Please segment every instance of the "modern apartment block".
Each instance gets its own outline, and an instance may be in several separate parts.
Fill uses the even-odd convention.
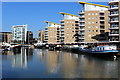
[[[80,42],[90,43],[93,42],[103,41],[107,41],[108,39],[107,35],[105,34],[109,32],[109,26],[108,19],[109,21],[108,15],[109,11],[108,10],[109,7],[107,6],[96,4],[84,2],[79,1],[81,2],[77,2],[80,3],[82,6],[82,11],[79,13],[80,17],[79,16],[80,20],[80,32],[79,36],[80,34],[79,40],[80,38]]]
[[[15,42],[22,43],[26,43],[27,35],[27,25],[14,25],[16,26],[12,26],[12,40]]]
[[[112,42],[119,42],[120,40],[120,22],[119,24],[120,20],[120,0],[112,0],[109,2],[110,8],[109,9],[110,13],[109,17],[110,19],[109,24],[110,22],[110,29],[109,27],[110,31],[109,36],[109,41]]]
[[[0,32],[0,42],[4,42],[8,43],[12,42],[12,33],[10,32]]]
[[[66,43],[64,44],[68,43],[69,44],[73,43],[78,42],[78,36],[76,36],[79,32],[79,16],[75,15],[62,12],[59,13],[63,15],[63,19],[61,21],[60,19],[61,27],[61,43]]]
[[[33,42],[33,32],[31,31],[27,31],[27,38],[26,43],[28,44],[32,44]]]
[[[44,37],[45,31],[44,30],[40,30],[38,36],[39,36],[39,40],[42,42],[44,42]]]
[[[45,34],[44,32],[45,36],[44,38],[46,43],[51,44],[55,44],[60,43],[60,24],[55,23],[47,21],[43,21],[47,23],[47,27],[45,29]]]

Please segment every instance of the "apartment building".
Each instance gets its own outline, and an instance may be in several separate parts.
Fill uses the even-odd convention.
[[[63,19],[61,21],[60,19],[61,27],[61,43],[63,43],[67,44],[68,43],[69,44],[78,42],[78,36],[77,36],[79,32],[79,16],[67,13],[61,12],[59,13],[63,15]]]
[[[45,40],[44,41],[49,44],[55,44],[60,43],[60,24],[55,23],[47,21],[43,21],[47,23],[47,27],[45,29],[45,34],[44,32],[45,37],[44,38]]]
[[[38,33],[39,39],[41,42],[44,42],[44,35],[45,31],[43,30],[39,30],[39,35]]]
[[[33,42],[33,32],[31,31],[27,31],[27,38],[26,43],[28,44],[32,44]]]
[[[108,36],[107,35],[109,31],[109,26],[108,19],[109,21],[108,15],[109,11],[108,10],[109,7],[107,6],[96,4],[84,2],[79,1],[81,2],[77,2],[82,5],[82,10],[83,11],[79,12],[80,18],[79,16],[80,20],[80,34],[79,32],[80,38],[79,36],[80,42],[90,43],[91,42],[106,41],[108,40]]]
[[[120,20],[120,0],[112,0],[108,3],[110,6],[109,10],[110,12],[110,16],[109,14],[110,22],[109,20],[110,26],[109,30],[110,29],[109,37],[109,41],[112,42],[119,42],[120,40],[120,22],[119,24]]]
[[[0,32],[0,42],[4,42],[8,43],[12,42],[12,33],[10,32]]]
[[[26,43],[27,35],[27,25],[14,25],[16,26],[12,26],[12,40],[15,42],[22,43]]]

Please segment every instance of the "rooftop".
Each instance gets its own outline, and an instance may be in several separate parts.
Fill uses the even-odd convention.
[[[83,4],[85,4],[97,6],[108,8],[110,7],[108,6],[97,4],[90,3],[79,1],[78,1],[78,3]]]
[[[59,25],[60,25],[60,24],[52,22],[46,21],[43,22],[54,24]]]
[[[60,12],[58,13],[65,15],[63,14],[68,15],[78,17],[80,16],[71,14],[68,13]]]

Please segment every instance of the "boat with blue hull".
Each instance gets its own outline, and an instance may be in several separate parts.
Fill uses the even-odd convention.
[[[83,47],[79,49],[80,51],[91,54],[97,55],[101,55],[110,56],[116,55],[120,52],[118,51],[116,46],[98,46],[91,49],[85,48],[83,48]]]

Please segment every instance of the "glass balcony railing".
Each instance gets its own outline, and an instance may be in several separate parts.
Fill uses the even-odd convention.
[[[119,28],[118,25],[112,25],[114,26],[110,26],[110,28],[118,29]]]
[[[112,19],[109,21],[118,21],[118,19]]]
[[[109,2],[118,2],[118,0],[109,0]]]

